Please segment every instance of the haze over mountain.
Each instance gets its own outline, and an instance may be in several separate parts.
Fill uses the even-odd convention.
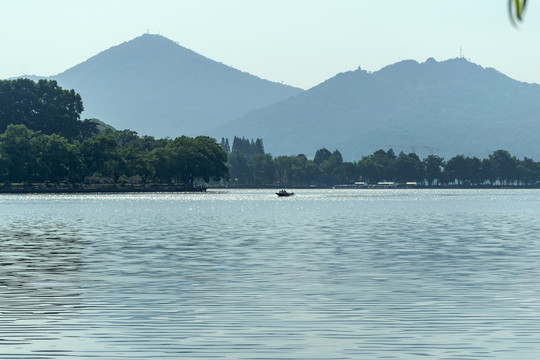
[[[540,85],[518,82],[493,69],[485,68],[460,58],[440,62],[430,59],[423,63],[410,60],[399,62],[372,73],[360,69],[342,73],[306,91],[261,79],[201,56],[159,35],[145,35],[111,48],[52,78],[57,80],[62,87],[75,90],[82,95],[85,108],[84,118],[95,117],[119,129],[126,128],[157,137],[204,134],[216,137],[232,137],[263,138],[266,150],[274,155],[303,153],[312,157],[318,148],[339,149],[346,159],[358,159],[379,149],[393,148],[397,152],[415,152],[422,156],[432,153],[448,157],[458,154],[483,157],[498,149],[506,149],[514,155],[540,159],[539,139],[540,129]]]
[[[298,95],[249,113],[242,117],[211,131],[211,135],[230,137],[236,135],[263,139],[267,150],[274,155],[303,153],[311,157],[317,148],[326,147],[331,150],[339,149],[346,159],[358,159],[379,149],[392,148],[396,151],[413,152],[424,156],[431,153],[449,157],[461,154],[472,156],[486,156],[498,149],[505,149],[518,156],[528,156],[540,160],[540,85],[518,82],[493,69],[481,67],[462,58],[438,62],[430,58],[424,63],[404,61],[386,67],[376,72],[370,73],[360,69],[340,74]]]
[[[85,109],[83,116],[87,118],[95,117],[119,129],[127,128],[145,134],[158,137],[187,135],[192,136],[200,135],[204,128],[218,125],[245,114],[251,110],[265,106],[301,92],[301,89],[265,80],[206,58],[160,35],[145,34],[132,40],[113,47],[94,56],[86,61],[50,78],[57,80],[62,88],[74,89],[82,96]]]

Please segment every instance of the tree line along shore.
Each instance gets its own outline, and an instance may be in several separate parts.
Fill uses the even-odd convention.
[[[241,186],[268,186],[311,187],[316,186],[327,187],[348,184],[376,185],[380,183],[399,185],[413,184],[424,187],[451,187],[536,186],[540,186],[540,163],[528,158],[518,159],[505,150],[496,150],[486,158],[470,157],[462,155],[457,155],[447,160],[437,155],[429,155],[422,159],[414,153],[406,154],[402,152],[396,155],[393,150],[379,150],[356,161],[345,162],[339,150],[330,151],[324,148],[317,150],[313,159],[309,159],[303,154],[292,156],[280,156],[274,157],[264,152],[261,138],[256,141],[235,137],[231,148],[228,139],[221,139],[221,145],[228,154],[228,166],[230,174],[229,184]]]
[[[139,189],[180,189],[197,191],[202,188],[201,184],[228,178],[226,154],[213,138],[204,136],[192,137],[182,136],[172,139],[156,139],[150,136],[138,136],[136,132],[128,130],[118,131],[95,119],[79,120],[84,107],[80,96],[72,90],[64,90],[54,81],[41,80],[37,82],[26,79],[0,81],[0,181],[5,192],[29,189],[52,191],[56,188],[71,189],[75,188],[90,191],[94,189],[125,189],[127,184],[140,184]]]
[[[392,150],[379,150],[356,161],[345,162],[338,149],[332,152],[325,148],[317,150],[313,159],[309,159],[303,154],[275,157],[265,152],[262,139],[234,138],[231,146],[228,139],[222,138],[220,143],[207,136],[156,139],[150,136],[140,136],[132,130],[117,130],[95,119],[79,120],[83,110],[82,99],[72,90],[68,91],[59,87],[55,81],[19,79],[0,81],[0,192],[111,191],[202,191],[207,187],[328,187],[340,184],[375,184],[386,182],[398,184],[413,183],[424,186],[453,186],[476,187],[503,186],[538,186],[540,182],[540,163],[528,158],[518,159],[505,150],[497,150],[484,159],[460,155],[447,160],[437,155],[430,155],[421,160],[415,153],[396,153]]]

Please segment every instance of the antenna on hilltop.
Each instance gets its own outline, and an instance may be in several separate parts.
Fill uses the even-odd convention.
[[[465,57],[463,55],[462,48],[460,45],[460,58],[461,58]]]
[[[149,34],[149,28],[147,28],[146,34]]]

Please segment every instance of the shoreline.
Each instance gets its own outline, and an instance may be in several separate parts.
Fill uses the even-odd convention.
[[[254,189],[273,190],[283,188],[297,190],[319,190],[323,189],[330,190],[409,190],[413,189],[424,190],[431,190],[435,189],[446,190],[462,190],[467,189],[472,190],[485,189],[490,190],[513,189],[517,190],[522,189],[540,189],[540,185],[483,185],[477,186],[453,185],[431,186],[424,185],[420,186],[379,186],[375,185],[371,186],[293,186],[286,187],[280,186],[200,186],[190,187],[171,185],[113,184],[101,185],[90,185],[78,184],[60,185],[30,184],[32,185],[15,184],[0,186],[0,194],[51,194],[74,193],[161,193],[169,192],[186,193],[205,193],[209,190],[215,190],[219,191],[228,190]]]
[[[189,187],[173,185],[128,185],[124,184],[120,185],[113,184],[101,185],[88,185],[80,184],[58,185],[32,184],[28,185],[8,185],[4,184],[4,186],[0,186],[0,194],[44,194],[67,193],[129,193],[152,192],[186,192],[197,193],[206,192],[207,188],[201,186]]]
[[[208,187],[209,190],[216,189],[222,190],[233,189],[294,189],[315,190],[319,189],[336,190],[370,190],[393,189],[399,190],[406,189],[540,189],[540,185],[431,185],[433,186],[425,185],[397,185],[391,186],[377,185],[372,185],[359,186],[351,185],[317,186],[288,186],[280,185],[258,186],[212,186]]]

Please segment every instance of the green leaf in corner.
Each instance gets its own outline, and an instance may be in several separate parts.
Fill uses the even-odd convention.
[[[523,16],[526,6],[527,0],[509,0],[508,3],[508,8],[510,19],[513,25],[517,27],[517,24],[516,19],[519,23],[523,20]]]

